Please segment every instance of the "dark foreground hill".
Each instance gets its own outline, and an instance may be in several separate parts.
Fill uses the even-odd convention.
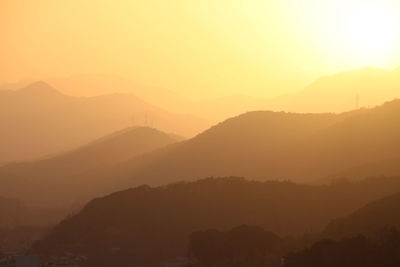
[[[372,267],[391,267],[400,266],[400,232],[397,230],[400,229],[400,192],[372,202],[347,216],[335,220],[329,224],[320,236],[322,239],[311,246],[295,253],[290,253],[286,258],[284,267],[318,267],[322,266],[343,267],[363,267],[367,266]]]
[[[240,226],[228,232],[223,232],[213,229],[195,232],[191,234],[188,250],[190,257],[188,261],[190,267],[213,266],[229,267],[242,266],[254,267],[258,266],[311,267],[319,267],[323,266],[338,267],[395,267],[400,266],[400,219],[399,211],[400,205],[400,192],[370,203],[347,216],[335,220],[329,224],[325,231],[320,234],[305,235],[300,238],[280,238],[257,227]]]
[[[370,203],[364,207],[345,217],[337,219],[328,225],[324,234],[327,236],[336,238],[356,236],[360,234],[368,236],[374,236],[378,233],[386,229],[390,229],[395,228],[400,229],[400,193],[389,196],[379,200]]]
[[[367,179],[361,182],[345,183],[328,186],[316,186],[296,184],[289,182],[252,182],[237,178],[228,178],[214,179],[210,178],[190,183],[181,183],[155,188],[144,186],[119,192],[91,201],[80,213],[65,220],[57,226],[47,238],[35,246],[35,252],[42,253],[59,254],[65,252],[72,252],[89,257],[88,266],[126,266],[127,263],[136,265],[154,263],[186,254],[189,236],[192,232],[209,229],[229,229],[243,224],[260,226],[277,234],[297,234],[321,229],[332,219],[346,215],[369,202],[400,190],[400,178]]]
[[[393,230],[381,232],[379,238],[370,238],[360,235],[342,239],[338,241],[325,239],[318,242],[308,248],[295,253],[291,253],[285,257],[284,264],[279,266],[288,267],[319,267],[323,266],[336,267],[395,267],[400,266],[400,232]]]
[[[178,136],[167,134],[152,128],[142,127],[132,127],[104,137],[70,152],[65,153],[46,159],[31,162],[8,164],[0,169],[0,193],[5,196],[21,199],[25,202],[33,205],[46,206],[63,206],[67,204],[71,205],[75,201],[83,201],[86,197],[85,191],[90,191],[92,184],[95,188],[100,181],[93,180],[89,180],[85,173],[100,167],[110,166],[130,159],[136,156],[176,142],[182,140]]]

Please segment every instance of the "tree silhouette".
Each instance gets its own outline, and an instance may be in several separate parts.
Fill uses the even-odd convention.
[[[323,240],[319,241],[309,248],[299,252],[289,254],[285,259],[284,267],[370,267],[393,267],[400,266],[400,233],[395,230],[389,230],[381,233],[378,239],[369,239],[361,235],[355,237],[343,239],[339,241],[327,240]]]

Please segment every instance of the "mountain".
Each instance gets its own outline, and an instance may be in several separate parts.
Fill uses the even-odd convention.
[[[215,122],[243,113],[256,110],[265,110],[295,112],[303,113],[344,112],[360,107],[372,107],[400,97],[400,69],[388,70],[367,67],[362,69],[337,73],[320,77],[302,89],[288,94],[269,97],[260,97],[244,95],[229,95],[224,97],[204,99],[192,99],[182,96],[164,88],[144,85],[134,81],[114,75],[98,74],[77,74],[66,77],[52,78],[46,78],[45,81],[67,95],[90,97],[106,94],[133,94],[145,101],[172,112],[182,114],[191,114]],[[23,81],[15,84],[5,84],[0,89],[14,89],[28,82]]]
[[[300,113],[318,113],[333,112],[337,113],[344,112],[362,107],[373,107],[395,99],[400,98],[400,69],[390,70],[386,70],[375,68],[364,68],[362,69],[337,73],[330,75],[323,76],[298,91],[283,95],[272,97],[252,97],[244,95],[233,95],[228,97],[198,101],[190,106],[192,113],[200,115],[207,118],[219,119],[219,120],[242,113],[257,110],[261,110],[282,111]],[[200,109],[205,106],[209,107],[205,110]]]
[[[248,113],[229,119],[190,139],[118,162],[114,165],[98,164],[96,168],[88,169],[84,172],[75,173],[65,170],[58,182],[78,181],[72,191],[86,199],[143,184],[154,185],[161,185],[179,181],[187,181],[214,176],[240,176],[257,180],[288,180],[312,183],[324,183],[341,178],[347,170],[374,163],[383,162],[393,163],[398,154],[400,145],[397,141],[400,134],[400,126],[397,122],[400,111],[400,101],[396,100],[372,109],[363,109],[341,114],[302,114],[261,111]],[[68,202],[72,199],[62,186],[56,186],[52,192],[44,192],[46,187],[54,181],[49,180],[50,175],[42,173],[52,173],[52,165],[39,162],[34,169],[28,164],[0,168],[0,188],[6,188],[0,193],[6,194],[11,183],[14,196],[24,201],[46,203]],[[41,186],[21,186],[25,183],[31,184],[40,176]],[[391,171],[386,174],[383,170],[382,175],[390,175],[400,176],[399,172]],[[364,177],[375,174],[364,172]],[[17,186],[15,180],[22,184]]]
[[[400,160],[400,155],[396,155],[393,157],[384,159],[377,161],[365,163],[361,165],[347,169],[335,174],[335,177],[350,177],[353,179],[361,179],[368,176],[392,176],[396,175],[400,173],[400,165],[398,164]]]
[[[220,121],[230,117],[236,116],[239,114],[261,110],[278,111],[289,110],[289,107],[292,100],[292,95],[285,95],[267,98],[268,97],[257,97],[238,94],[240,95],[233,95],[225,97],[196,101],[189,106],[192,110],[193,114],[213,120]],[[207,109],[202,108],[207,106]]]
[[[390,71],[374,68],[362,68],[364,69],[338,73],[331,75],[322,77],[318,79],[299,92],[292,95],[290,104],[283,109],[296,112],[341,112],[351,110],[358,106],[363,107],[367,107],[379,105],[383,103],[400,97],[400,69]]]
[[[400,262],[399,252],[400,250],[400,216],[399,212],[400,206],[400,194],[399,192],[371,202],[348,215],[342,217],[331,222],[320,235],[321,240],[306,248],[303,248],[299,251],[293,252],[286,256],[284,262],[284,267],[313,267],[326,266],[339,267],[346,266],[350,267],[359,266],[386,267],[399,266]]]
[[[368,238],[361,235],[348,238],[344,238],[340,240],[331,240],[327,239],[321,240],[309,247],[300,251],[293,252],[283,258],[283,264],[276,266],[289,267],[319,267],[323,266],[336,267],[391,267],[400,266],[400,258],[399,254],[400,248],[400,232],[394,230],[381,232],[379,238]]]
[[[152,126],[168,132],[173,132],[185,136],[191,136],[208,127],[208,123],[191,116],[174,114],[147,103],[132,94],[116,94],[91,97],[73,97],[61,93],[44,82],[37,82],[17,91],[7,90],[0,91],[0,123],[3,127],[0,133],[0,163],[15,161],[29,160],[69,150],[85,144],[100,137],[131,126]]]
[[[95,96],[103,94],[118,93],[131,93],[136,95],[147,102],[155,104],[155,105],[176,113],[191,114],[216,122],[249,111],[261,109],[273,109],[275,101],[268,101],[270,99],[253,97],[242,95],[236,95],[220,98],[215,98],[207,100],[195,100],[185,97],[163,88],[152,86],[147,86],[137,82],[117,76],[101,74],[76,74],[68,77],[58,78],[49,78],[45,81],[66,94],[77,96]]]
[[[84,192],[90,188],[92,183],[95,188],[97,183],[101,184],[101,181],[91,180],[84,175],[91,170],[96,169],[100,166],[110,166],[127,160],[139,155],[182,140],[182,139],[174,135],[169,135],[155,129],[144,127],[133,127],[112,134],[90,143],[77,149],[45,159],[29,162],[9,164],[0,169],[1,185],[0,191],[8,196],[24,200],[34,205],[42,204],[48,206],[50,201],[51,206],[63,206],[68,202],[70,206],[76,201],[82,201],[86,199]],[[52,191],[47,189],[52,187]]]
[[[359,182],[323,186],[316,186],[283,182],[263,182],[249,181],[239,178],[210,178],[188,183],[177,183],[159,187],[142,186],[126,190],[92,200],[77,214],[66,219],[53,229],[48,237],[36,245],[34,249],[35,253],[58,255],[67,251],[79,255],[86,255],[89,259],[88,266],[106,266],[147,265],[185,255],[191,232],[210,229],[225,230],[244,224],[260,226],[269,231],[282,235],[302,233],[321,229],[331,220],[349,213],[371,201],[400,190],[400,178],[395,178],[369,179]]]
[[[76,74],[67,77],[49,78],[45,79],[46,82],[58,89],[62,92],[66,94],[81,97],[91,97],[110,94],[134,94],[145,101],[173,112],[181,113],[183,110],[179,108],[182,104],[187,102],[188,100],[169,90],[154,86],[149,86],[121,77],[115,75],[97,74]]]
[[[190,108],[197,108],[198,111],[191,111],[206,118],[222,119],[242,113],[257,110],[261,110],[282,111],[300,113],[321,113],[332,112],[339,113],[348,111],[362,107],[373,107],[395,99],[400,98],[400,69],[390,70],[386,70],[375,68],[364,68],[362,69],[337,73],[320,77],[302,89],[285,95],[270,97],[252,97],[244,95],[233,95],[228,97],[205,100],[192,104]],[[208,106],[206,110],[199,109],[198,107]]]
[[[342,218],[337,219],[330,223],[325,230],[324,234],[328,236],[338,238],[355,236],[360,234],[368,236],[375,236],[381,232],[382,230],[394,228],[400,229],[400,216],[399,212],[400,208],[400,193],[396,193],[396,194],[388,196],[384,198],[370,203],[351,214]]]
[[[131,186],[142,184],[155,185],[184,180],[194,180],[202,177],[217,176],[240,176],[260,180],[269,180],[273,179],[312,182],[324,182],[342,177],[344,171],[368,164],[392,159],[397,157],[400,145],[397,141],[400,131],[397,119],[400,112],[400,101],[396,100],[372,109],[363,109],[341,114],[301,114],[261,111],[247,113],[227,120],[191,139],[177,145],[160,150],[121,164],[111,169],[92,174],[102,180],[111,180],[109,187],[118,190]],[[398,172],[391,172],[392,175],[400,175]]]

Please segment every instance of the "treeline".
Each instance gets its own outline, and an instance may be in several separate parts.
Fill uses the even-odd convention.
[[[194,263],[189,266],[198,267],[206,267],[210,266],[227,267],[257,267],[261,266],[306,267],[389,267],[400,266],[400,234],[397,230],[400,226],[400,217],[398,212],[400,207],[400,192],[370,203],[347,216],[336,220],[329,224],[324,231],[311,235],[304,235],[298,238],[279,237],[258,227],[246,226],[238,227],[226,232],[211,230],[194,232],[190,238],[190,243],[188,247],[189,255]]]
[[[182,256],[187,254],[189,238],[193,232],[210,229],[225,231],[241,225],[255,225],[279,235],[286,241],[279,244],[279,250],[273,256],[283,257],[286,252],[296,251],[318,240],[319,237],[307,236],[299,240],[292,240],[287,236],[298,236],[308,232],[320,232],[331,220],[347,215],[374,200],[400,191],[400,181],[397,177],[389,178],[373,178],[358,182],[344,182],[327,185],[316,186],[297,184],[290,182],[258,182],[232,178],[210,178],[192,182],[174,184],[158,187],[143,186],[115,193],[92,201],[79,213],[63,221],[42,241],[35,245],[34,252],[41,254],[60,254],[67,252],[88,256],[87,266],[125,266],[130,265],[149,266]]]
[[[400,232],[393,228],[381,231],[375,238],[360,235],[339,240],[323,239],[316,242],[312,245],[297,252],[289,252],[292,240],[281,238],[274,234],[266,231],[259,227],[249,226],[241,226],[225,232],[213,229],[211,230],[195,232],[191,235],[188,249],[190,262],[186,267],[281,267],[287,267],[396,267],[400,266]]]
[[[310,247],[299,252],[290,254],[284,258],[284,267],[321,267],[325,266],[336,267],[396,267],[400,266],[400,234],[396,229],[382,232],[376,239],[366,237],[362,235],[350,238],[346,238],[336,241],[327,239],[319,241]]]

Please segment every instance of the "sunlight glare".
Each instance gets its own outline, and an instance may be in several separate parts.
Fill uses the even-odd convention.
[[[398,44],[398,23],[396,15],[391,7],[382,2],[365,3],[349,6],[344,13],[340,26],[340,30],[343,34],[339,34],[341,40],[338,40],[341,44],[347,56],[352,60],[360,64],[372,65],[377,64],[381,64],[389,61],[394,56],[396,48]]]

